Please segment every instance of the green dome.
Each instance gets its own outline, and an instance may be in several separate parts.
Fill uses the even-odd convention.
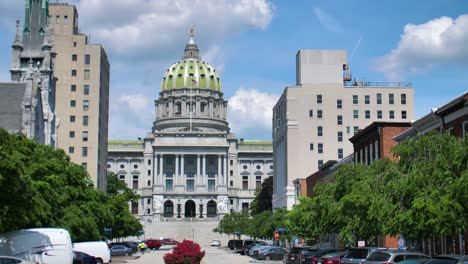
[[[215,69],[207,63],[199,59],[193,58],[187,58],[176,63],[169,67],[164,76],[161,85],[161,91],[165,91],[173,89],[190,88],[194,88],[209,89],[221,92],[221,81]]]

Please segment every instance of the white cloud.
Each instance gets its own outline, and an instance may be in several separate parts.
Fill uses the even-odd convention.
[[[316,16],[319,21],[320,24],[326,29],[333,32],[338,33],[343,32],[343,28],[339,21],[334,17],[319,7],[314,7],[313,10],[314,15]]]
[[[468,64],[468,14],[464,14],[453,20],[451,17],[440,17],[419,25],[407,24],[404,29],[397,47],[385,55],[376,60],[376,67],[378,71],[382,72],[391,80],[397,80],[401,78],[404,73],[418,73],[423,72],[438,64]]]
[[[254,89],[239,88],[236,92],[229,100],[228,107],[228,118],[231,126],[232,132],[241,135],[247,134],[252,135],[265,135],[265,133],[271,136],[272,120],[272,110],[279,97],[278,95],[267,93]]]
[[[118,101],[125,104],[128,108],[136,113],[139,113],[148,106],[149,101],[147,97],[141,94],[137,94],[127,95],[124,94],[119,97]]]
[[[92,35],[93,39],[103,43],[106,48],[122,57],[132,58],[137,57],[146,59],[150,57],[162,57],[179,52],[188,38],[189,27],[194,24],[196,28],[196,40],[203,40],[203,43],[213,43],[223,39],[227,36],[253,28],[265,29],[272,19],[274,7],[268,0],[220,0],[216,1],[192,0],[81,0],[77,7],[80,13],[80,22],[83,26],[85,32]]]
[[[221,49],[219,45],[212,45],[206,52],[201,54],[201,55],[203,59],[204,60],[208,62],[216,69],[218,73],[222,73],[224,69],[224,54]]]

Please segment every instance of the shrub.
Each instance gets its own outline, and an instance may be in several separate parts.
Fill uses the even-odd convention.
[[[163,256],[165,264],[200,264],[201,261],[205,254],[205,251],[201,251],[200,245],[189,240],[185,240],[182,242],[177,244],[172,253],[168,253]]]

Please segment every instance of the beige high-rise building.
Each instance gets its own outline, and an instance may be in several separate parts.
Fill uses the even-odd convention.
[[[284,207],[290,209],[297,201],[297,197],[293,182],[296,179],[305,178],[318,170],[321,165],[330,160],[340,160],[353,153],[353,146],[348,139],[375,121],[388,122],[408,122],[414,118],[414,96],[413,89],[409,83],[370,82],[352,79],[348,69],[346,51],[342,50],[300,50],[296,57],[296,86],[290,86],[286,88],[273,109],[273,132],[274,174],[273,207],[278,208]],[[378,153],[379,145],[374,143],[372,151],[365,153]],[[361,157],[365,160],[375,158],[375,154],[371,157]]]
[[[78,14],[75,6],[61,3],[49,3],[49,25],[54,41],[54,47],[57,54],[55,66],[55,75],[58,79],[56,85],[56,111],[60,121],[58,128],[58,146],[70,155],[72,162],[85,166],[95,186],[104,191],[106,187],[106,172],[109,104],[109,76],[110,66],[104,48],[98,44],[90,44],[88,36],[80,33],[78,26]]]

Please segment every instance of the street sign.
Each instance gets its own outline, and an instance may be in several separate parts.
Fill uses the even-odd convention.
[[[104,228],[104,232],[111,232],[112,230],[112,228]]]
[[[277,231],[287,231],[287,228],[281,227],[276,228]]]
[[[398,240],[398,249],[405,249],[406,247],[406,242],[404,238],[403,237],[399,237]]]
[[[137,232],[141,233],[144,233],[144,230],[140,230]]]
[[[274,236],[275,240],[279,240],[279,232],[277,231],[276,230]]]
[[[358,247],[364,247],[365,245],[365,241],[358,241]]]

